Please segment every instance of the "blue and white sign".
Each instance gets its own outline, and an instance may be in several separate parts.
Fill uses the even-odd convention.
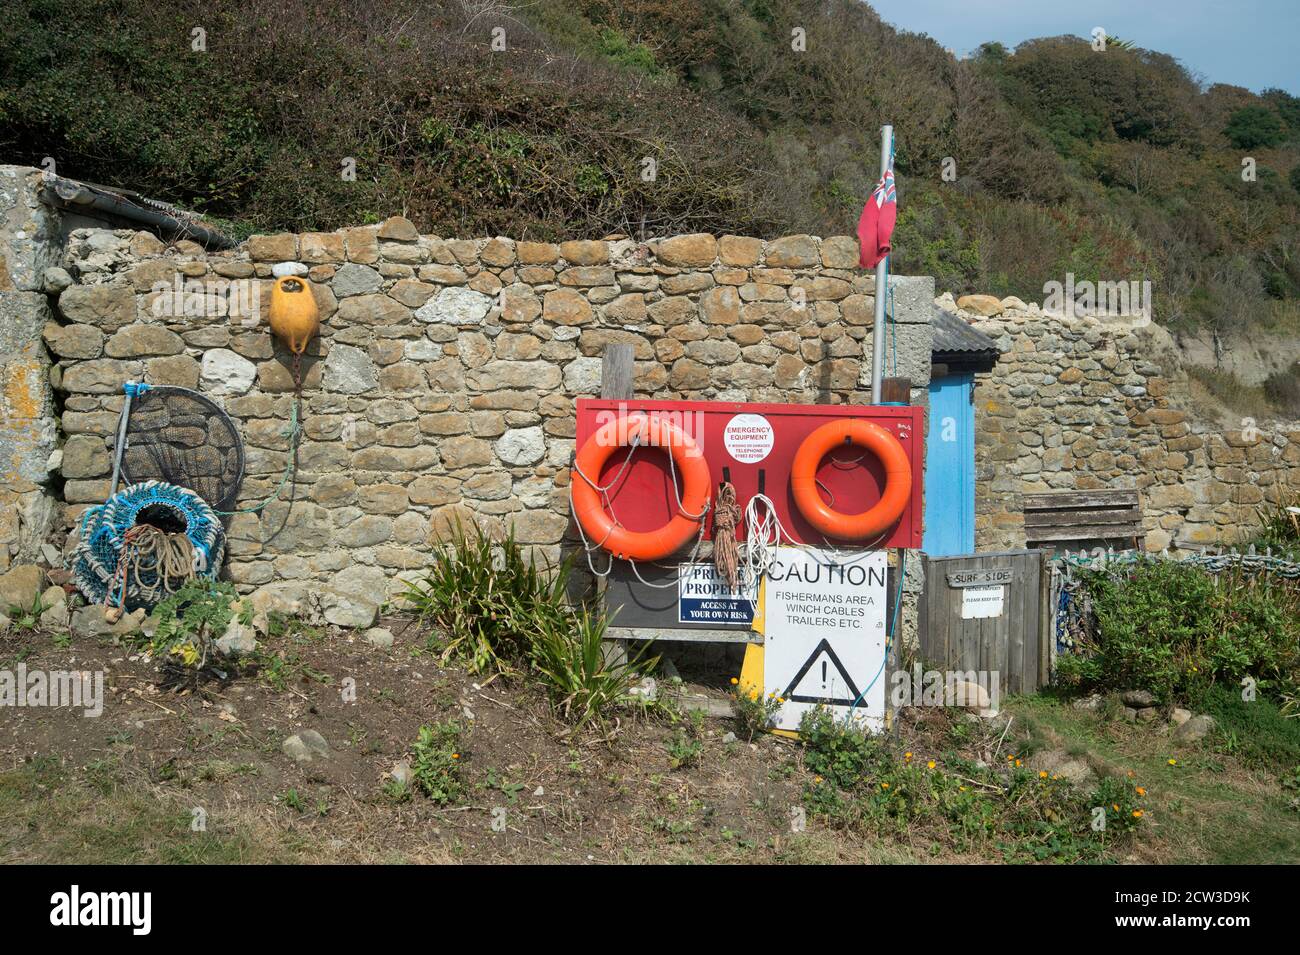
[[[714,563],[684,563],[680,565],[679,582],[678,620],[682,623],[748,625],[753,620],[753,601],[739,589],[733,590],[719,574]]]

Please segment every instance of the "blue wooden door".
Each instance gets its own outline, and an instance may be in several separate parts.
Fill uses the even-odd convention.
[[[929,389],[930,412],[926,451],[923,551],[934,557],[974,553],[975,547],[975,482],[973,372],[960,372],[932,380]]]

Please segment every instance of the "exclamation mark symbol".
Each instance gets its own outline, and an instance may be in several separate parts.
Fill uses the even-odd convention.
[[[823,688],[825,688],[827,681],[827,663],[824,659],[821,666],[822,672],[822,680]]]

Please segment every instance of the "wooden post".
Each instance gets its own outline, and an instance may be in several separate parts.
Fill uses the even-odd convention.
[[[607,346],[602,355],[601,398],[609,400],[629,400],[633,398],[634,355],[634,346],[630,344],[612,344]]]
[[[608,345],[602,354],[601,391],[601,399],[627,401],[634,397],[633,381],[634,375],[634,345],[621,343]],[[607,662],[616,665],[627,663],[628,659],[626,641],[606,638],[602,645],[602,652]],[[605,588],[603,580],[597,580],[597,597],[603,602]]]

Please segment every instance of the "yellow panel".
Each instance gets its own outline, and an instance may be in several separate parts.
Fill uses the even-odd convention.
[[[750,688],[755,689],[762,695],[764,686],[764,646],[757,644],[747,644],[739,681],[738,689],[743,692]],[[766,577],[761,582],[751,630],[764,634],[764,616]],[[777,729],[768,731],[776,735],[791,739],[798,739],[798,734],[793,731]]]

